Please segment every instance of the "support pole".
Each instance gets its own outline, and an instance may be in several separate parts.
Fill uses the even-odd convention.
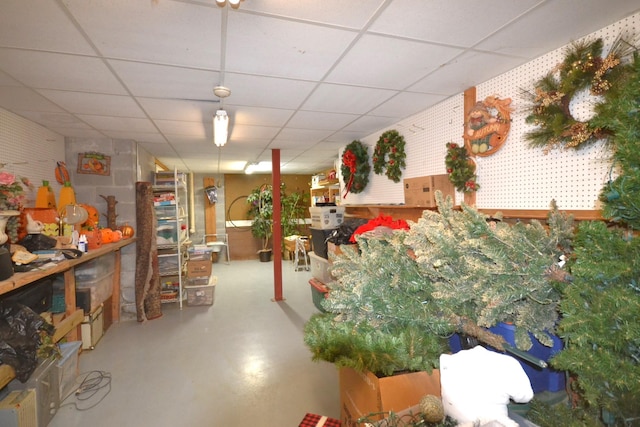
[[[282,286],[282,252],[281,248],[283,239],[282,234],[281,207],[281,203],[280,184],[281,180],[280,167],[280,149],[272,149],[272,177],[273,199],[273,254],[274,276],[274,301],[280,301],[284,300]]]

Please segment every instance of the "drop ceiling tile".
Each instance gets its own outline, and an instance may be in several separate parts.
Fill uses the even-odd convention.
[[[363,116],[345,128],[345,130],[356,131],[360,131],[367,135],[373,132],[378,130],[383,129],[397,122],[396,118],[389,117],[371,116]]]
[[[253,11],[283,17],[352,28],[362,28],[376,11],[384,2],[383,0],[361,0],[357,1],[331,0],[310,0],[300,1],[280,0],[252,0],[241,4],[242,10]]]
[[[144,132],[129,131],[107,130],[101,130],[101,134],[102,133],[111,138],[115,139],[132,140],[138,142],[144,142],[161,143],[165,141],[164,137],[158,133]]]
[[[2,12],[0,16],[0,45],[26,49],[45,50],[91,55],[95,54],[90,45],[65,14],[63,8],[59,7],[61,2],[45,1],[2,0]]]
[[[350,86],[333,84],[321,84],[303,105],[303,109],[309,111],[318,111],[357,114],[363,114],[378,106],[385,101],[397,93],[397,91]]]
[[[522,14],[540,2],[540,0],[523,0],[515,2],[506,2],[502,0],[486,0],[479,4],[472,5],[466,0],[394,0],[382,13],[380,17],[370,26],[369,31],[462,47],[470,47]]]
[[[220,75],[218,71],[201,70],[189,68],[125,61],[110,60],[109,63],[133,96],[140,97],[199,100],[218,100],[212,89],[219,84]]]
[[[0,87],[9,86],[23,86],[20,82],[7,74],[0,70]],[[1,69],[1,64],[0,67]]]
[[[134,101],[129,97],[116,95],[98,94],[94,94],[79,92],[70,92],[44,89],[37,91],[42,95],[71,113],[99,115],[122,117],[145,117],[144,113]]]
[[[65,111],[57,105],[53,103],[43,96],[32,90],[24,87],[4,86],[0,86],[0,107],[16,112],[20,111],[43,112],[57,112],[62,113]]]
[[[518,58],[502,55],[498,55],[473,51],[469,51],[449,63],[444,65],[434,72],[409,88],[412,91],[439,94],[445,98],[447,94],[456,93],[460,93],[469,88],[491,79],[495,76],[508,71],[522,64],[525,60]],[[473,69],[473,73],[468,71]]]
[[[259,140],[270,140],[275,137],[280,128],[275,127],[232,124],[231,126],[229,138],[233,140],[250,140],[254,139]]]
[[[422,93],[410,92],[401,92],[380,106],[371,111],[370,115],[390,117],[404,118],[425,110],[445,99],[447,96]]]
[[[426,43],[375,35],[365,35],[360,39],[331,72],[326,79],[327,82],[350,84],[400,90],[405,88],[464,51],[461,49]],[[373,58],[385,58],[377,61]]]
[[[62,128],[81,129],[90,130],[92,127],[77,117],[71,114],[63,112],[42,112],[24,111],[19,114],[47,128]]]
[[[530,60],[589,34],[631,14],[640,10],[640,6],[636,1],[620,0],[610,0],[605,2],[596,0],[587,3],[583,0],[565,0],[561,1],[544,2],[537,8],[491,37],[478,44],[475,48],[511,55],[522,56]]]
[[[225,77],[224,85],[231,90],[231,95],[224,100],[224,105],[251,106],[275,108],[293,109],[298,108],[314,89],[317,83],[299,80],[289,80],[278,78],[250,75],[245,75],[233,73],[227,73]]]
[[[329,136],[326,140],[320,143],[328,143],[346,145],[354,140],[358,140],[363,137],[367,135],[367,133],[360,131],[356,131],[343,129]]]
[[[160,119],[199,122],[211,121],[214,114],[219,107],[219,103],[214,101],[212,102],[196,101],[178,100],[172,100],[148,98],[138,98],[138,101],[146,113],[153,119]]]
[[[194,137],[198,137],[205,138],[206,134],[205,131],[205,127],[203,123],[195,122],[190,122],[171,120],[154,120],[161,132],[169,134],[186,135]]]
[[[96,129],[102,131],[123,131],[125,130],[133,132],[151,132],[156,133],[157,131],[150,119],[121,117],[101,116],[87,115],[79,114],[78,117]]]
[[[297,111],[287,124],[287,127],[294,128],[298,128],[334,130],[339,130],[358,118],[360,116],[355,114],[344,114],[325,112]]]
[[[57,133],[66,137],[73,138],[78,138],[95,139],[104,138],[103,134],[97,131],[88,129],[80,129],[64,127],[50,127],[49,129]]]
[[[327,137],[333,133],[331,130],[298,129],[288,128],[284,128],[276,137],[274,141],[276,142],[285,141],[296,141],[302,144],[311,143],[315,143]]]
[[[83,0],[65,0],[66,6],[103,55],[116,59],[134,59],[142,61],[206,68],[214,70],[220,67],[221,31],[220,26],[221,10],[213,2],[208,6],[176,1],[95,0],[90,2]]]
[[[242,14],[230,14],[228,24],[226,67],[229,72],[238,72],[278,77],[285,77],[316,80],[321,78],[328,72],[330,67],[341,55],[358,33],[354,32],[256,15]]]
[[[0,49],[0,65],[4,71],[24,84],[37,88],[67,90],[113,94],[126,94],[124,88],[114,77],[104,63],[100,59],[81,56],[43,52],[13,50],[15,49]]]
[[[233,116],[233,122],[240,125],[244,125],[269,126],[273,127],[282,126],[289,120],[294,112],[293,110],[244,106],[238,106]]]

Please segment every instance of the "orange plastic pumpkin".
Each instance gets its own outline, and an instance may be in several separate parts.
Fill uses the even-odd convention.
[[[126,223],[125,224],[125,225],[120,226],[119,229],[122,233],[122,237],[125,239],[133,237],[135,233],[133,227],[132,227]]]
[[[84,226],[93,227],[97,227],[99,223],[99,213],[97,209],[93,206],[86,204],[80,204],[80,206],[84,208],[87,212],[88,216],[87,220],[83,223]]]
[[[102,232],[95,228],[91,229],[85,229],[82,233],[86,235],[87,239],[87,246],[88,250],[100,248],[102,245]]]
[[[113,230],[110,228],[102,228],[104,229],[100,229],[102,241],[104,243],[112,243],[113,241]]]
[[[112,241],[113,243],[118,242],[123,238],[122,236],[122,232],[119,230],[113,230],[112,237]]]

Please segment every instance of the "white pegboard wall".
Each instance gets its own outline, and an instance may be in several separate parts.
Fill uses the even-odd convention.
[[[563,60],[569,44],[477,86],[476,97],[478,102],[490,95],[511,98],[513,110],[510,134],[500,150],[488,157],[476,157],[478,179],[481,189],[476,194],[476,207],[491,209],[548,209],[553,199],[560,209],[581,210],[599,209],[598,194],[611,176],[610,154],[602,142],[579,149],[555,149],[546,154],[540,148],[529,148],[524,135],[534,127],[525,123],[527,103],[522,94],[522,90],[533,90],[535,83]],[[463,145],[464,104],[463,93],[443,101],[436,106],[360,140],[370,146],[370,156],[380,134],[389,129],[397,129],[406,139],[407,166],[401,178],[407,178],[445,173],[446,143],[452,141]],[[372,170],[368,188],[361,194],[347,196],[344,204],[398,204],[404,202],[402,182],[395,184],[384,176],[375,175]],[[640,14],[635,14],[583,38],[589,41],[601,37],[604,42],[603,55],[608,52],[613,42],[619,35],[640,35]],[[586,96],[571,103],[572,113],[577,117],[583,118],[592,115],[592,108],[596,100],[592,97]],[[456,198],[458,204],[463,198],[459,193]]]
[[[34,184],[34,190],[28,196],[27,206],[33,206],[35,199],[35,191],[43,180],[48,180],[55,193],[58,194],[60,187],[55,178],[55,170],[56,162],[65,160],[65,145],[63,137],[33,122],[0,108],[0,145],[2,149],[0,156],[0,164],[4,165],[0,170],[9,172],[21,177],[26,177]]]

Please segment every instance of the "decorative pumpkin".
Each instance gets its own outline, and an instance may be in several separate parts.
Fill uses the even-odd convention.
[[[101,248],[102,244],[102,232],[96,228],[91,227],[84,230],[83,231],[87,238],[87,247],[89,250]]]
[[[113,231],[112,229],[107,227],[108,228],[104,228],[100,229],[102,241],[104,244],[111,243],[113,242]]]
[[[120,226],[119,229],[122,233],[122,237],[125,239],[133,237],[135,233],[134,228],[129,225],[126,222],[125,225]]]
[[[119,230],[113,230],[112,237],[112,241],[113,243],[118,242],[123,238],[122,232]]]
[[[80,206],[84,208],[87,212],[88,216],[87,220],[83,223],[84,226],[93,227],[97,227],[99,224],[99,213],[97,209],[93,206],[86,204],[80,204]]]

